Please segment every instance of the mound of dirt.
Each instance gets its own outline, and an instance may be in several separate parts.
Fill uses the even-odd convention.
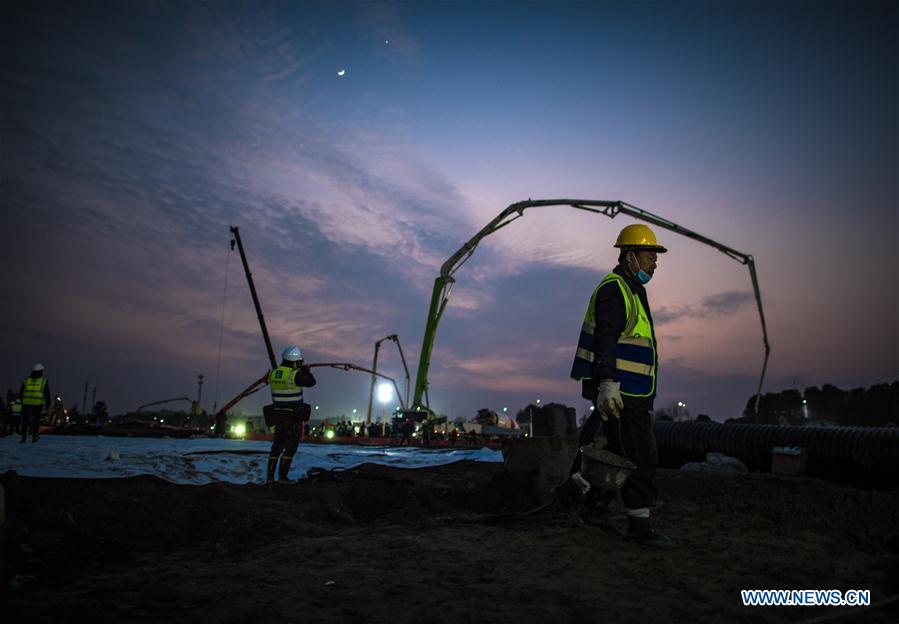
[[[600,525],[574,529],[554,506],[521,518],[515,514],[535,508],[541,497],[525,474],[495,464],[460,462],[432,468],[409,470],[369,464],[341,472],[318,472],[299,482],[264,486],[220,483],[201,486],[176,485],[151,477],[120,479],[44,479],[3,476],[7,512],[1,565],[4,621],[29,622],[312,622],[513,622],[544,621],[793,622],[835,612],[825,607],[742,607],[739,589],[871,589],[873,604],[899,592],[899,495],[844,487],[817,480],[754,474],[728,475],[659,471],[660,504],[654,513],[656,526],[673,537],[679,547],[669,552],[652,551],[621,540],[626,521],[619,505]],[[892,622],[896,614],[886,606],[845,621]]]

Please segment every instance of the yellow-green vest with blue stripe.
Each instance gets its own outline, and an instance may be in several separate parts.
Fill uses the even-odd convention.
[[[600,288],[612,281],[616,282],[621,290],[625,305],[626,319],[625,327],[617,341],[616,350],[616,358],[613,377],[614,381],[619,382],[621,395],[646,398],[655,392],[656,372],[655,339],[652,325],[639,297],[635,295],[623,278],[615,273],[610,273],[600,283],[593,292],[585,315],[570,376],[576,380],[591,379],[595,355],[592,350],[595,327],[595,304]]]

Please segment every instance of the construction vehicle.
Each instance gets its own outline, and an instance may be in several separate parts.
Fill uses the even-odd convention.
[[[234,237],[231,241],[231,250],[236,246],[239,252],[260,326],[270,364],[271,370],[277,367],[275,356],[249,266],[240,236],[239,228],[231,225],[230,230]],[[406,401],[404,401],[393,378],[379,373],[375,370],[368,369],[352,363],[343,362],[305,363],[306,368],[328,367],[346,371],[355,370],[372,374],[373,385],[375,378],[383,378],[392,384],[403,410],[405,410],[408,397],[408,368],[406,369],[407,377],[407,384]],[[268,383],[269,372],[267,370],[262,376],[241,392],[215,413],[217,421],[223,422],[226,412],[243,399],[255,393]],[[384,338],[395,340],[402,356],[402,351],[398,339],[395,334]],[[376,346],[375,365],[377,361],[377,348]],[[234,433],[239,432],[235,424]],[[243,431],[246,432],[246,424]],[[405,358],[403,362],[405,368]]]
[[[724,245],[654,214],[621,201],[570,199],[529,200],[510,205],[478,232],[444,262],[434,284],[422,344],[413,399],[406,417],[418,419],[432,418],[436,415],[430,410],[428,394],[428,372],[438,325],[447,305],[455,282],[454,273],[471,257],[480,241],[523,216],[525,210],[534,207],[567,206],[613,218],[619,214],[625,214],[713,247],[748,267],[761,322],[764,346],[764,358],[756,396],[755,409],[757,413],[770,350],[765,320],[753,257]]]

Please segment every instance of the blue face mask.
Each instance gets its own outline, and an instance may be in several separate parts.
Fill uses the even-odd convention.
[[[629,255],[628,260],[633,259],[633,263],[637,266],[637,271],[634,272],[634,278],[640,283],[645,285],[650,281],[652,276],[640,269],[635,255]]]

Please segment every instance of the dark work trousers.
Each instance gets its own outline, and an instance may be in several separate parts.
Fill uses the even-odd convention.
[[[42,405],[23,405],[22,413],[21,436],[24,441],[30,430],[32,437],[38,436],[39,432],[40,421],[42,409]]]
[[[627,458],[638,467],[628,477],[621,491],[622,502],[627,509],[651,507],[656,504],[657,494],[653,481],[658,463],[658,450],[652,427],[650,411],[630,408],[625,399],[625,407],[619,419],[611,417],[603,423],[603,430],[607,440],[607,450]],[[597,406],[594,413],[599,412]]]
[[[601,420],[598,405],[594,404],[594,410],[579,431],[579,446],[590,444],[597,434],[601,423],[603,434],[607,439],[606,450],[627,458],[638,467],[629,477],[621,490],[622,502],[627,509],[635,509],[654,506],[657,496],[653,482],[658,461],[658,454],[649,411],[630,408],[626,403],[620,419],[611,417],[606,421]],[[579,471],[581,466],[581,454],[578,450],[568,474]],[[622,453],[622,442],[624,446]]]
[[[269,457],[277,458],[283,453],[285,458],[292,458],[296,452],[299,444],[300,429],[301,425],[293,411],[286,414],[278,414],[273,442]]]

